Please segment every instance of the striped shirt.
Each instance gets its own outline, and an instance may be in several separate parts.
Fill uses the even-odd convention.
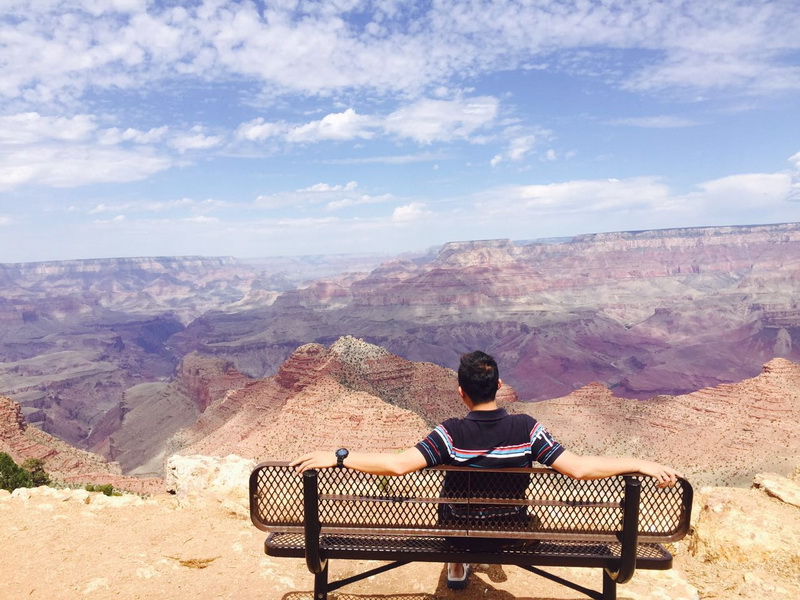
[[[487,411],[471,411],[464,419],[454,418],[444,421],[415,446],[425,457],[428,468],[439,464],[485,468],[531,467],[534,462],[550,466],[565,450],[536,419],[526,414],[510,414],[503,408]],[[469,507],[444,504],[439,507],[440,522],[463,518],[483,520],[512,516],[527,519],[527,514],[524,509],[499,505],[473,505]],[[492,477],[483,484],[492,487],[494,494],[510,498],[524,498],[529,482],[529,476],[522,474],[499,474]],[[467,474],[463,472],[451,472],[446,475],[442,493],[444,497],[463,497],[470,486]],[[473,486],[482,484],[473,478]]]
[[[440,464],[489,468],[520,467],[530,467],[534,462],[549,466],[560,456],[564,449],[537,420],[526,414],[510,414],[503,408],[487,411],[471,411],[464,419],[454,418],[444,421],[416,445],[425,458],[428,467]]]

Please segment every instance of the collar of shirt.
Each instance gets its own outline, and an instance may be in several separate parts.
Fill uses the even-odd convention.
[[[474,421],[494,421],[508,416],[507,411],[503,408],[499,408],[492,410],[473,410],[468,413],[465,418]]]

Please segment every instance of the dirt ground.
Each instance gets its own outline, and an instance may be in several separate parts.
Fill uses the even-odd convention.
[[[110,498],[89,492],[39,489],[27,499],[0,495],[0,538],[3,544],[0,565],[0,599],[39,599],[114,598],[122,600],[172,598],[287,600],[312,600],[313,579],[302,560],[269,558],[262,553],[265,534],[257,530],[240,510],[215,503],[183,505],[174,497],[166,496],[143,500],[136,496]],[[349,586],[340,594],[331,594],[331,600],[479,600],[576,600],[584,598],[580,593],[514,567],[475,565],[467,590],[456,592],[446,589],[443,565],[414,563]],[[709,565],[687,565],[679,556],[677,568],[665,573],[638,572],[631,582],[619,588],[619,600],[719,598],[743,598],[737,585],[735,595],[725,596],[723,587],[732,574]],[[551,569],[594,589],[601,587],[600,571]],[[331,564],[331,579],[347,577],[374,565],[361,562],[339,561]],[[686,579],[686,571],[713,584],[718,579],[719,592],[700,594]],[[785,597],[765,595],[763,589],[752,598]]]

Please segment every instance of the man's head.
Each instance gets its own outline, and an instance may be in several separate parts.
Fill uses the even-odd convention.
[[[500,384],[498,367],[496,361],[489,355],[479,350],[461,355],[458,373],[458,384],[462,391],[475,405],[490,402],[494,400]]]

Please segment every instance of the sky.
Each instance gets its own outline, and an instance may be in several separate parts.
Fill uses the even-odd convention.
[[[608,231],[800,221],[800,0],[745,1],[710,0],[551,0],[305,1],[0,0],[0,263],[113,257],[193,255],[251,257],[321,254],[418,252],[449,241],[503,238],[526,240]]]

